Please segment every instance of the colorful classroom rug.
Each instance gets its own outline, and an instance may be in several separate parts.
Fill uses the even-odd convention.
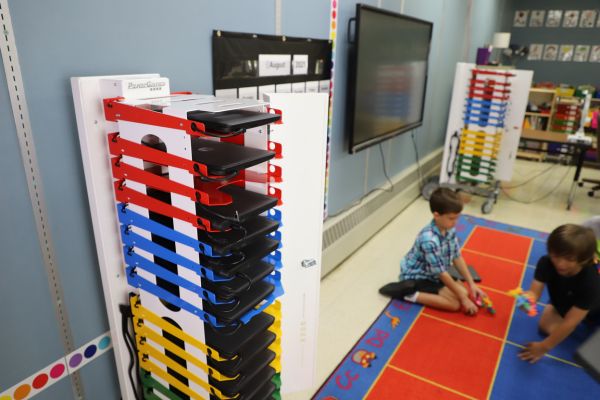
[[[481,286],[492,300],[496,313],[492,315],[481,308],[475,318],[459,313],[447,313],[400,301],[391,301],[376,320],[314,396],[315,400],[402,399],[442,400],[447,399],[544,399],[600,399],[600,385],[573,361],[574,349],[592,332],[583,326],[536,364],[521,361],[517,356],[524,344],[542,339],[537,329],[538,317],[531,317],[514,307],[514,299],[506,293],[517,287],[529,288],[536,262],[545,252],[546,233],[536,231],[465,215],[458,221],[457,230],[462,245],[462,254],[469,265],[473,266],[482,278]],[[545,305],[548,300],[546,292],[539,302]]]

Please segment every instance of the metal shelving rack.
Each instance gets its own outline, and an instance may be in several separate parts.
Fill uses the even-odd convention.
[[[441,186],[463,191],[486,198],[481,208],[484,214],[490,213],[498,198],[501,180],[510,180],[518,146],[532,75],[531,71],[491,68],[482,67],[459,62],[456,72],[442,165],[440,176],[425,184],[422,189],[422,195],[427,199],[432,191]]]

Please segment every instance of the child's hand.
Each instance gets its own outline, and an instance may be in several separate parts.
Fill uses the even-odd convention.
[[[533,364],[543,357],[545,353],[549,350],[542,342],[532,342],[527,344],[527,346],[519,353],[519,357],[521,360],[528,361]]]
[[[473,315],[477,313],[478,309],[478,308],[469,298],[465,296],[461,301],[461,305],[464,312],[468,315]]]
[[[475,284],[473,283],[474,284],[470,285],[470,289],[471,297],[474,299],[482,299],[488,297],[486,293],[480,288]]]
[[[533,291],[528,291],[530,290],[526,291],[525,291],[522,293],[525,297],[533,299],[536,303],[538,301],[537,297]]]

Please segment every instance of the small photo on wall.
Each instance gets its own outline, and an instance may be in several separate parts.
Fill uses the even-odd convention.
[[[561,61],[571,61],[573,58],[574,49],[574,45],[561,45],[559,51],[559,55],[558,60]]]
[[[591,47],[591,51],[589,57],[589,62],[595,62],[600,63],[600,45],[596,45]]]
[[[587,62],[590,50],[590,46],[588,45],[577,45],[575,48],[574,56],[573,57],[573,61],[578,62]]]
[[[594,28],[596,22],[597,14],[596,10],[582,10],[581,15],[579,27],[582,28]]]
[[[527,58],[527,60],[531,61],[540,60],[542,59],[542,57],[544,46],[543,44],[531,44],[529,47],[529,52]]]
[[[529,24],[530,27],[544,27],[545,10],[532,10],[531,13]]]
[[[578,26],[579,14],[579,10],[566,10],[565,13],[562,26],[565,28],[574,28]]]
[[[514,27],[526,27],[527,25],[527,20],[529,12],[529,10],[517,10],[514,17],[513,24]]]
[[[546,22],[545,26],[548,27],[560,27],[560,23],[562,18],[562,10],[548,10]]]
[[[543,59],[545,61],[554,61],[557,59],[558,53],[558,45],[556,44],[547,44],[544,46]]]

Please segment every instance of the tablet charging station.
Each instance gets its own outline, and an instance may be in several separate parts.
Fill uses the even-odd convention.
[[[186,92],[171,93],[168,79],[157,74],[71,78],[83,162],[99,265],[121,391],[124,399],[134,399],[132,381],[147,398],[280,398],[280,394],[308,389],[315,383],[317,331],[327,127],[327,95],[322,93],[277,93],[265,95],[266,101],[218,98]],[[128,369],[131,359],[129,349],[134,344],[140,374],[130,379]],[[128,318],[127,335],[123,335],[123,314]]]

